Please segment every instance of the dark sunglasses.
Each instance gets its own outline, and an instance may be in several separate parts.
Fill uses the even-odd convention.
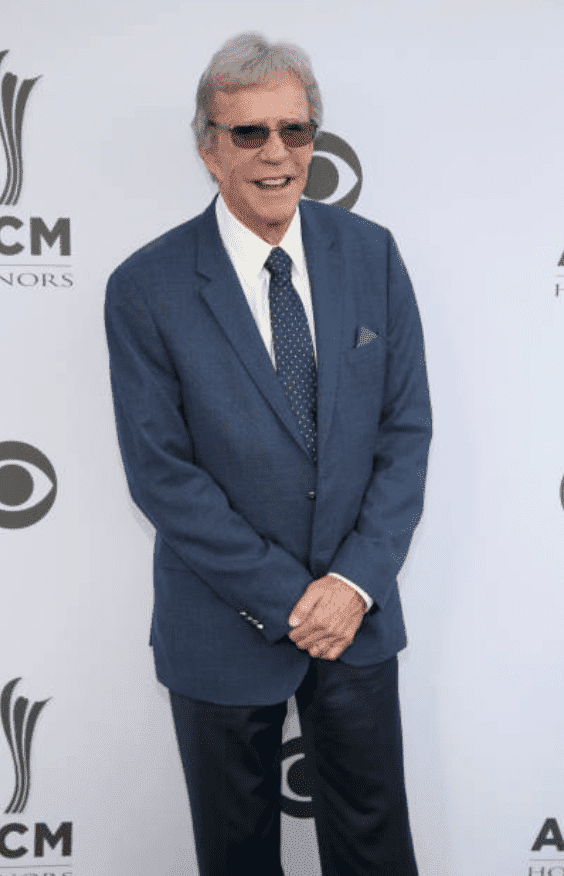
[[[301,123],[297,122],[287,124],[278,129],[272,129],[262,125],[246,125],[228,126],[209,121],[208,125],[229,131],[234,145],[240,148],[252,149],[261,147],[266,143],[272,130],[277,130],[285,146],[292,148],[304,146],[313,141],[316,133],[317,125],[312,122]]]

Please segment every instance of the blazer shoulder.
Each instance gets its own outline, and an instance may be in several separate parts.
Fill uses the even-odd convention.
[[[374,241],[379,240],[386,243],[391,236],[389,229],[378,223],[346,209],[335,205],[325,204],[311,200],[303,200],[305,213],[309,213],[313,220],[325,229],[334,231],[341,234],[348,234]]]
[[[205,214],[201,214],[185,222],[168,230],[158,237],[150,241],[137,250],[120,263],[113,272],[111,276],[127,274],[136,276],[140,275],[145,276],[152,270],[175,265],[181,260],[185,263],[192,260],[194,251],[198,228]]]

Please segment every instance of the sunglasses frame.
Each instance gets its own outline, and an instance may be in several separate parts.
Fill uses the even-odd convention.
[[[232,143],[238,148],[248,149],[261,148],[267,143],[271,133],[275,131],[279,134],[284,144],[287,148],[300,148],[314,141],[318,129],[318,125],[310,119],[308,122],[289,122],[279,128],[272,129],[265,125],[237,125],[231,126],[225,125],[209,120],[207,124],[210,126],[215,127],[229,131]],[[300,146],[291,146],[285,142],[282,132],[292,124],[308,125],[313,127],[313,134],[310,140]],[[269,131],[265,141],[258,146],[236,142],[234,138],[236,136],[235,132],[237,128],[256,128]]]

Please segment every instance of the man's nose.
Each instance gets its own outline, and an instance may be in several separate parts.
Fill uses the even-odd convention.
[[[271,130],[268,139],[261,150],[261,154],[271,159],[279,156],[284,157],[288,154],[288,150],[281,138],[280,133],[276,130]]]

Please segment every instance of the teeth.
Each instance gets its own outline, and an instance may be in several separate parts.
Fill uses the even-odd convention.
[[[258,181],[260,185],[261,184],[272,186],[278,185],[285,184],[289,178],[285,177],[284,178],[272,179],[265,180],[265,179]]]

